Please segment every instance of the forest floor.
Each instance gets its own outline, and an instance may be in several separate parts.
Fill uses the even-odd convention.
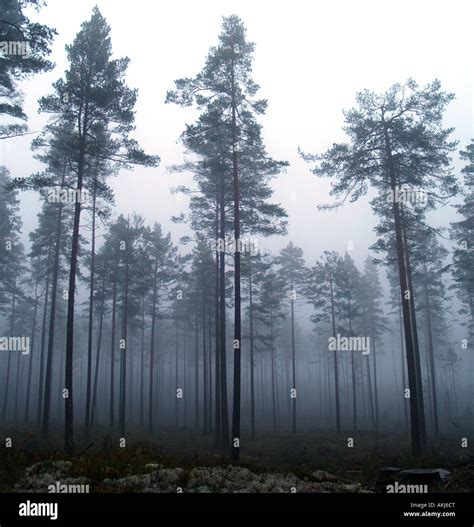
[[[282,433],[262,433],[254,439],[244,436],[241,445],[241,460],[239,465],[232,465],[228,458],[214,449],[212,437],[190,430],[165,429],[157,433],[153,441],[142,439],[139,432],[128,435],[126,447],[119,447],[119,439],[97,432],[88,443],[77,445],[77,454],[68,457],[61,451],[60,434],[53,433],[47,447],[32,434],[10,433],[9,437],[16,438],[11,448],[0,448],[0,492],[48,492],[49,485],[88,485],[91,492],[386,492],[387,480],[380,480],[380,468],[395,467],[402,469],[426,469],[443,468],[450,472],[451,478],[429,486],[430,492],[474,492],[474,467],[473,458],[466,448],[461,448],[459,440],[447,438],[432,443],[428,455],[421,459],[411,457],[407,436],[381,433],[377,439],[370,433],[343,434],[339,437],[321,433],[288,434]],[[348,447],[346,435],[354,438],[354,447]]]

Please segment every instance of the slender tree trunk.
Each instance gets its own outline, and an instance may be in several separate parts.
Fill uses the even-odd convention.
[[[361,416],[362,420],[366,420],[368,415],[368,410],[367,412],[368,404],[368,399],[366,382],[365,378],[365,374],[363,366],[363,356],[361,356],[359,360],[360,370],[359,368],[360,373],[361,395],[360,401],[362,405]]]
[[[97,344],[96,359],[96,363],[94,375],[94,380],[93,393],[91,407],[91,426],[94,426],[96,422],[96,418],[97,398],[99,377],[100,365],[101,352],[102,344],[103,326],[105,307],[105,274],[102,281],[101,293],[102,297],[100,309],[99,322],[99,327]]]
[[[39,302],[39,298],[37,294],[38,279],[35,284],[35,298],[33,312],[33,317],[31,334],[30,353],[28,369],[27,386],[25,405],[24,418],[26,424],[29,420],[30,403],[31,391],[31,384],[32,378],[33,362],[35,342],[37,319],[38,306]]]
[[[203,290],[202,309],[201,317],[202,319],[202,334],[203,376],[203,431],[206,435],[208,431],[208,402],[207,398],[208,390],[208,375],[207,356],[206,343],[207,345],[206,334],[206,315],[205,296]]]
[[[58,212],[56,230],[56,237],[54,255],[50,314],[47,355],[46,360],[45,387],[42,426],[42,438],[47,441],[49,433],[49,426],[51,399],[51,395],[53,368],[53,357],[55,333],[57,294],[57,290],[59,278],[59,266],[62,235],[63,205],[61,202],[58,207]],[[64,188],[66,172],[66,168],[64,166],[62,175],[61,188]]]
[[[11,348],[8,352],[8,356],[6,378],[4,397],[2,413],[2,421],[5,422],[6,417],[7,413],[8,401],[8,395],[10,378],[11,362]],[[10,336],[14,336],[15,321],[16,313],[17,282],[16,271],[15,274],[13,284],[13,289],[12,304],[10,324]]]
[[[291,384],[290,380],[289,361],[287,356],[285,356],[285,392],[290,395],[291,391]],[[288,425],[291,429],[292,424],[291,401],[291,397],[284,397],[287,402],[286,407],[286,416],[288,420]]]
[[[408,419],[407,404],[405,396],[406,382],[406,378],[404,354],[404,346],[403,329],[402,312],[402,308],[401,301],[399,301],[399,310],[400,332],[400,342],[401,358],[401,362],[403,390],[402,389],[403,395],[403,403],[405,426],[408,430]]]
[[[91,395],[92,389],[92,362],[94,307],[95,268],[96,227],[96,212],[97,190],[97,173],[94,173],[92,208],[91,263],[89,289],[89,308],[88,331],[88,345],[87,368],[86,406],[85,413],[84,438],[86,442],[89,440],[90,424]]]
[[[375,431],[376,429],[375,413],[374,404],[372,386],[371,376],[370,365],[370,361],[369,357],[367,357],[366,368],[368,380],[369,401],[370,403],[369,407],[370,409],[370,414],[372,426]]]
[[[74,447],[74,417],[73,378],[74,336],[74,326],[75,304],[77,266],[79,243],[81,204],[80,200],[76,200],[75,206],[70,263],[68,294],[67,313],[66,336],[65,392],[66,393],[65,404],[65,453],[72,454]],[[81,141],[78,167],[77,195],[81,195],[83,186],[83,181],[85,158],[85,149],[86,143],[85,134],[82,134]]]
[[[376,349],[376,339],[374,334],[372,337],[372,352],[373,358],[374,380],[374,392],[375,414],[375,430],[377,434],[379,431],[379,409],[378,386],[377,366],[376,357],[377,352]]]
[[[140,426],[143,427],[144,423],[144,380],[145,358],[145,297],[143,297],[142,302],[142,309],[141,332],[141,340],[140,373],[140,388],[139,386],[140,394]]]
[[[59,352],[59,360],[58,385],[58,391],[62,393],[62,389],[64,385],[64,368],[65,358],[64,353]],[[57,397],[57,421],[62,422],[61,414],[62,410],[62,405],[63,397]]]
[[[118,253],[115,256],[115,265],[113,277],[112,307],[111,330],[111,359],[110,382],[110,396],[109,419],[109,426],[112,431],[115,426],[115,351],[116,329],[117,294],[117,283],[118,261]]]
[[[187,428],[188,420],[187,422],[188,416],[188,400],[187,396],[188,390],[187,391],[188,381],[188,368],[186,340],[187,334],[186,336],[186,331],[183,327],[183,392],[184,396],[183,400],[184,404],[184,428]]]
[[[152,435],[154,426],[153,420],[154,416],[154,395],[153,391],[154,385],[154,369],[155,341],[156,319],[156,312],[158,297],[158,283],[157,279],[158,267],[158,254],[155,254],[155,263],[153,277],[154,275],[153,284],[152,314],[151,327],[150,350],[149,381],[149,394],[148,417],[148,433]]]
[[[194,344],[195,352],[194,377],[194,387],[195,391],[194,395],[195,417],[195,427],[197,431],[199,428],[199,366],[199,338],[198,315],[196,310],[194,334],[195,340]]]
[[[37,409],[36,424],[38,428],[41,426],[42,409],[44,394],[44,360],[46,341],[46,330],[50,282],[50,268],[51,248],[48,248],[47,269],[44,304],[43,308],[41,337],[40,358],[39,368],[38,389]]]
[[[276,419],[276,423],[277,429],[280,425],[280,406],[279,395],[278,372],[278,368],[277,355],[275,354],[275,350],[273,346],[274,361],[275,375],[274,373],[275,381],[275,399]]]
[[[220,323],[219,327],[220,343],[220,362],[219,366],[220,372],[220,389],[221,393],[220,398],[221,416],[220,420],[221,428],[221,444],[223,449],[229,448],[229,428],[228,407],[227,384],[226,331],[226,309],[225,286],[225,251],[221,250],[219,254],[219,278],[220,282],[219,286],[220,302]],[[222,177],[220,193],[221,193],[220,216],[220,236],[221,240],[225,240],[225,222],[224,177],[222,172]]]
[[[275,361],[273,339],[273,318],[271,313],[270,315],[270,345],[271,367],[271,373],[272,407],[272,415],[273,429],[276,430],[277,428],[276,401],[276,391],[275,368]]]
[[[329,423],[332,411],[332,402],[330,394],[331,392],[331,374],[330,367],[331,367],[329,355],[325,355],[326,371],[326,389],[327,387],[326,395],[326,399],[327,403],[326,408],[326,422]]]
[[[455,406],[456,421],[459,421],[459,412],[458,405],[457,392],[456,385],[454,368],[451,369],[451,374],[453,390],[453,395]]]
[[[176,323],[176,336],[175,359],[175,425],[177,429],[179,424],[178,417],[178,400],[177,391],[179,387],[178,385],[179,379],[179,368],[178,370],[179,362],[179,322],[177,318]]]
[[[21,353],[18,353],[17,356],[16,380],[15,385],[15,392],[14,413],[14,422],[17,422],[18,407],[19,393],[20,377],[21,367],[21,363],[20,359],[21,357]]]
[[[127,391],[128,393],[128,399],[127,404],[128,410],[127,415],[129,415],[129,422],[133,424],[133,420],[134,414],[133,410],[134,394],[134,356],[133,337],[133,333],[130,336],[130,344],[127,348],[126,361],[128,356],[129,364],[129,374],[128,372],[129,382]]]
[[[318,383],[317,390],[317,399],[315,402],[317,406],[319,411],[318,415],[320,423],[322,421],[323,411],[323,406],[322,408],[323,400],[322,383],[323,363],[321,357],[315,364],[317,372]],[[317,347],[316,345],[316,355],[317,353]]]
[[[294,315],[294,301],[291,297],[291,335],[292,357],[292,389],[295,390],[294,396],[292,399],[292,433],[296,433],[296,400],[297,396],[296,385],[296,361],[295,338]],[[293,294],[293,289],[294,285],[292,280],[290,286]]]
[[[233,150],[233,187],[234,209],[234,236],[236,247],[234,258],[234,344],[234,375],[233,398],[232,439],[232,459],[238,462],[240,455],[241,399],[241,351],[242,347],[241,332],[241,269],[240,222],[240,198],[239,183],[238,148],[236,95],[234,59],[232,59],[231,79],[232,87],[232,128]]]
[[[426,262],[423,262],[424,273],[425,277],[424,285],[425,301],[426,314],[427,332],[428,356],[430,372],[433,409],[433,415],[434,429],[436,438],[440,437],[439,436],[438,403],[437,390],[436,370],[434,356],[433,333],[431,313],[431,306],[427,283],[426,282]]]
[[[124,289],[122,312],[122,332],[121,353],[121,381],[120,404],[119,427],[119,432],[121,437],[125,437],[126,415],[127,389],[127,357],[129,349],[129,344],[127,340],[128,336],[128,320],[129,286],[129,253],[130,247],[127,239],[125,258],[126,259],[125,264]]]
[[[358,430],[357,407],[357,399],[356,380],[354,358],[354,352],[351,348],[351,366],[352,388],[353,415],[353,422],[354,430],[356,431]],[[352,337],[352,317],[351,304],[351,300],[349,300],[349,336]]]
[[[355,351],[351,350],[351,367],[352,389],[352,399],[353,421],[353,426],[355,431],[359,430],[358,429],[357,408],[357,398],[355,370],[354,357],[354,352]]]
[[[427,333],[428,333],[426,325],[426,321],[425,320],[424,329],[425,356],[425,360],[426,376],[428,389],[427,394],[427,398],[428,414],[430,417],[432,426],[434,427],[433,404],[432,399],[432,384],[431,377],[430,362],[428,344],[428,337]]]
[[[410,292],[409,298],[410,316],[413,339],[414,355],[415,361],[418,393],[419,417],[422,451],[425,451],[427,446],[427,438],[425,417],[423,388],[421,364],[417,326],[415,305],[414,298],[414,289],[412,281],[412,277],[410,259],[410,249],[403,219],[403,205],[401,205],[402,234],[404,243],[406,268],[407,282],[408,288]]]
[[[65,401],[65,450],[67,454],[72,454],[74,447],[74,414],[73,391],[73,369],[74,347],[74,322],[77,267],[79,244],[80,221],[81,211],[81,200],[77,199],[75,203],[69,276],[66,333],[66,348],[65,381],[66,396]],[[87,118],[88,112],[87,102],[86,101],[85,118],[80,126],[79,134],[80,140],[78,161],[77,182],[77,191],[76,195],[81,196],[82,195],[86,153],[88,120]]]
[[[220,358],[221,354],[220,345],[220,264],[220,254],[218,250],[218,242],[220,235],[219,225],[220,198],[220,191],[216,208],[216,241],[215,264],[215,444],[216,448],[222,448],[221,405],[220,368]]]
[[[404,245],[403,241],[400,208],[398,201],[393,199],[393,212],[395,228],[397,256],[403,316],[404,325],[407,360],[410,395],[410,410],[412,451],[414,456],[420,456],[422,453],[422,443],[419,408],[419,392],[416,373],[416,362],[413,335],[411,324],[410,309],[410,298],[412,294],[408,287],[405,263]],[[384,128],[385,148],[387,167],[390,179],[390,186],[393,196],[396,196],[397,183],[388,128],[387,124],[384,121]]]
[[[251,435],[252,439],[255,438],[255,390],[254,367],[255,367],[254,360],[254,325],[253,302],[252,264],[250,256],[249,263],[249,307],[250,329],[250,394],[251,416]]]
[[[334,350],[335,373],[334,377],[335,383],[335,394],[336,416],[336,429],[338,435],[341,431],[340,410],[339,387],[339,378],[338,365],[337,352],[338,351]],[[329,278],[330,282],[330,290],[331,312],[331,316],[333,337],[336,338],[335,310],[334,300],[333,283],[332,273]]]
[[[208,370],[209,388],[208,392],[209,408],[209,433],[212,434],[213,428],[212,424],[213,414],[213,399],[212,395],[213,391],[213,382],[212,373],[213,369],[212,358],[212,330],[211,307],[212,295],[210,295],[208,305],[208,314],[207,318],[208,328],[207,334],[208,342]]]

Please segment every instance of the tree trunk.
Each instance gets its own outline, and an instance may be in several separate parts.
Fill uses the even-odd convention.
[[[270,315],[270,345],[271,367],[271,382],[272,392],[271,390],[272,396],[272,415],[273,429],[276,430],[277,426],[276,403],[276,392],[275,369],[275,361],[273,339],[273,318],[271,313]]]
[[[183,396],[184,408],[184,428],[187,428],[188,408],[187,388],[188,384],[188,370],[187,357],[186,336],[186,331],[183,327],[183,390],[184,398]]]
[[[118,253],[115,256],[115,265],[113,279],[112,306],[111,331],[111,359],[110,382],[110,396],[109,419],[109,425],[111,430],[113,430],[115,423],[115,350],[116,322],[117,300],[117,282],[118,260]]]
[[[372,385],[370,367],[370,360],[368,356],[367,359],[366,366],[368,381],[368,386],[369,398],[370,406],[369,404],[371,421],[374,430],[376,430],[375,412],[374,405],[373,396]]]
[[[354,358],[354,351],[355,350],[351,349],[351,366],[352,388],[353,415],[353,422],[354,430],[356,431],[358,430],[357,409],[357,399],[356,380]],[[352,337],[352,319],[351,304],[351,300],[349,300],[349,337]]]
[[[395,226],[396,243],[399,277],[405,336],[410,396],[410,410],[412,451],[414,456],[420,456],[422,453],[422,444],[419,407],[419,392],[416,373],[416,364],[413,335],[411,326],[410,307],[410,298],[412,294],[408,287],[405,263],[404,245],[403,241],[400,209],[398,201],[393,199],[393,214]],[[384,121],[384,127],[385,149],[387,166],[390,179],[390,186],[393,196],[396,196],[397,183],[397,179],[393,162],[390,140],[386,123]]]
[[[61,202],[58,207],[58,212],[56,230],[56,237],[54,253],[52,286],[48,342],[47,356],[46,361],[45,386],[42,425],[42,439],[48,440],[51,399],[51,395],[53,368],[53,357],[55,332],[57,293],[60,255],[62,233],[63,205]],[[66,172],[65,166],[62,175],[61,188],[64,188]]]
[[[202,345],[203,353],[202,351],[203,359],[203,431],[206,435],[208,431],[208,397],[207,399],[208,391],[208,375],[207,356],[206,343],[207,345],[206,324],[206,315],[205,296],[203,290],[202,309]]]
[[[142,302],[142,308],[141,331],[141,355],[140,360],[140,388],[139,386],[140,394],[140,426],[143,427],[144,423],[144,381],[145,359],[145,297],[143,297]]]
[[[340,410],[339,387],[339,376],[338,367],[337,352],[338,351],[334,350],[335,373],[334,377],[335,383],[335,394],[336,416],[336,429],[338,435],[341,431]],[[331,316],[333,337],[336,338],[335,311],[334,299],[333,284],[333,278],[331,273],[329,277],[330,283],[330,290],[331,312]]]
[[[81,211],[81,200],[76,198],[74,213],[74,219],[70,263],[68,295],[66,333],[66,348],[65,381],[66,396],[65,401],[65,450],[67,454],[72,454],[74,447],[74,414],[73,391],[73,369],[74,347],[74,322],[77,267],[79,244],[80,221]],[[85,116],[86,116],[79,131],[80,139],[77,178],[77,196],[82,196],[83,182],[85,164],[87,119],[88,110],[86,101]]]
[[[255,438],[255,391],[254,368],[255,367],[254,360],[254,331],[253,308],[253,292],[251,256],[250,255],[249,262],[249,307],[250,329],[249,327],[250,335],[250,394],[251,416],[251,435],[252,439]]]
[[[221,250],[219,254],[219,279],[220,323],[219,327],[220,343],[220,362],[219,366],[220,372],[220,399],[221,415],[220,419],[221,429],[221,445],[223,449],[227,449],[229,445],[229,429],[228,406],[227,388],[226,345],[226,309],[225,286],[225,251]],[[225,240],[225,211],[224,188],[224,175],[222,172],[222,177],[220,193],[221,193],[220,214],[220,236],[221,240]]]
[[[195,417],[195,427],[197,431],[199,428],[199,338],[198,317],[198,313],[196,309],[194,334],[195,340],[194,344],[195,352],[194,377],[194,387],[195,391],[194,395]]]
[[[220,236],[219,221],[220,217],[219,215],[221,198],[220,197],[220,190],[216,207],[216,240],[215,263],[215,444],[216,448],[222,448],[221,407],[220,369],[220,357],[221,353],[220,348],[220,269],[220,254],[218,250],[218,241]]]
[[[35,298],[33,312],[33,317],[31,335],[30,356],[29,361],[27,383],[27,388],[25,404],[24,419],[25,423],[27,423],[29,419],[30,402],[31,390],[31,386],[33,363],[35,340],[36,333],[37,315],[39,299],[37,293],[38,281],[36,281],[35,286]]]
[[[373,359],[374,381],[374,395],[375,417],[375,431],[378,435],[379,429],[379,409],[378,386],[377,366],[376,357],[376,339],[374,334],[372,337],[372,353]]]
[[[127,358],[129,347],[127,339],[128,337],[128,321],[129,275],[129,253],[130,247],[127,239],[125,257],[124,293],[123,295],[122,316],[122,332],[121,353],[121,380],[119,426],[119,432],[122,438],[125,436],[126,416],[127,388]]]
[[[175,425],[177,429],[179,424],[178,417],[178,400],[177,391],[179,387],[178,385],[179,379],[179,368],[178,370],[179,362],[179,321],[177,317],[176,324],[176,336],[175,359]]]
[[[437,389],[436,372],[434,356],[433,334],[431,314],[431,310],[430,299],[426,279],[426,262],[423,262],[423,266],[425,279],[424,283],[425,303],[426,312],[427,332],[428,355],[431,380],[431,385],[433,409],[433,415],[434,429],[436,438],[440,437],[439,436],[438,406],[437,393]]]
[[[211,306],[212,294],[209,299],[208,306],[208,318],[207,316],[208,330],[207,334],[208,342],[208,370],[209,388],[208,392],[209,408],[209,433],[212,434],[213,429],[212,425],[213,411],[213,397],[212,399],[213,388],[212,367],[213,369],[212,358],[212,329],[211,310]]]
[[[152,435],[154,426],[153,420],[154,418],[154,395],[153,391],[154,385],[154,369],[155,341],[156,319],[156,312],[158,293],[158,284],[157,280],[158,266],[158,254],[155,254],[155,260],[153,286],[152,313],[151,327],[150,350],[149,380],[149,395],[148,418],[148,433]]]
[[[400,342],[401,360],[403,391],[402,389],[403,395],[403,406],[404,412],[405,426],[408,430],[408,416],[406,398],[405,399],[406,379],[405,364],[404,355],[404,347],[403,328],[402,311],[402,307],[400,299],[399,302],[399,311],[400,333]]]
[[[94,173],[92,208],[92,223],[91,246],[91,264],[89,288],[89,307],[88,330],[88,345],[87,368],[86,406],[85,413],[84,438],[86,442],[89,440],[90,424],[91,395],[92,387],[92,352],[94,309],[95,264],[96,230],[96,211],[97,189],[97,173]]]
[[[238,462],[240,455],[241,400],[241,350],[242,346],[241,335],[241,267],[240,224],[240,204],[239,181],[238,155],[237,151],[238,147],[238,143],[236,113],[236,93],[234,63],[234,59],[232,59],[231,79],[232,87],[232,117],[233,163],[233,188],[234,210],[234,238],[236,246],[234,257],[234,341],[233,349],[234,353],[234,375],[233,398],[232,441],[232,459]]]
[[[50,282],[50,265],[51,249],[49,246],[48,250],[46,283],[45,290],[45,296],[43,310],[42,321],[40,357],[39,372],[38,387],[37,410],[36,424],[38,428],[41,426],[42,408],[44,393],[44,359],[46,340],[46,325],[47,321],[48,305]]]
[[[294,316],[294,301],[291,297],[291,335],[292,357],[292,389],[296,391],[292,400],[292,433],[296,433],[296,399],[297,395],[296,386],[296,362],[295,339]],[[290,285],[291,289],[292,294],[294,285],[292,280]]]
[[[100,308],[99,323],[99,328],[97,344],[96,361],[94,376],[94,380],[93,393],[91,407],[91,426],[94,426],[96,422],[96,417],[97,399],[100,364],[101,352],[102,344],[103,326],[105,306],[105,275],[104,275],[101,289],[102,299]]]
[[[15,385],[15,392],[14,413],[14,422],[17,422],[18,405],[19,393],[20,377],[21,367],[21,363],[20,359],[21,357],[21,353],[18,353],[17,356],[16,380]]]
[[[427,448],[427,438],[425,418],[422,376],[421,364],[419,346],[417,327],[416,314],[414,298],[414,289],[412,281],[412,277],[410,259],[410,249],[406,233],[406,229],[403,220],[403,205],[401,205],[400,210],[402,229],[402,234],[404,243],[407,281],[408,289],[410,291],[409,302],[409,308],[413,339],[418,393],[420,432],[421,436],[422,452]]]
[[[2,413],[2,421],[5,422],[7,412],[8,400],[8,394],[10,378],[11,362],[11,355],[12,351],[9,348],[8,355],[7,367],[5,389]],[[10,336],[14,336],[15,321],[16,311],[17,281],[16,272],[15,272],[13,288],[12,306],[10,324]]]

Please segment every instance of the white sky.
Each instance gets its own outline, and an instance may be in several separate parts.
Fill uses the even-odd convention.
[[[317,212],[316,203],[328,202],[328,182],[319,180],[310,173],[308,165],[298,158],[297,147],[314,154],[323,151],[334,142],[342,140],[343,109],[352,106],[356,92],[362,89],[384,90],[395,82],[403,82],[410,76],[422,84],[439,77],[445,90],[454,92],[457,96],[447,112],[446,125],[456,127],[455,137],[463,147],[473,136],[473,59],[472,36],[473,7],[470,1],[340,1],[294,0],[290,2],[275,0],[184,0],[178,1],[126,0],[48,0],[48,6],[32,18],[57,28],[52,58],[58,65],[53,72],[37,76],[22,85],[31,131],[39,130],[47,117],[37,115],[37,99],[51,91],[51,83],[63,74],[66,67],[64,45],[72,41],[83,20],[90,18],[93,6],[97,4],[111,26],[114,54],[131,58],[127,83],[139,89],[135,135],[147,152],[160,155],[162,162],[160,168],[126,171],[111,182],[116,194],[116,214],[136,211],[144,216],[148,223],[158,222],[176,238],[188,232],[186,227],[172,225],[169,218],[186,208],[186,201],[179,202],[169,191],[169,187],[189,182],[189,177],[168,173],[166,167],[183,161],[183,148],[177,142],[186,122],[192,122],[196,114],[191,110],[164,104],[165,95],[175,79],[196,74],[201,68],[209,47],[217,42],[222,16],[234,13],[242,18],[248,30],[248,37],[256,43],[254,78],[262,87],[259,95],[269,99],[268,113],[262,120],[265,141],[269,152],[275,158],[289,161],[291,166],[275,183],[274,200],[283,203],[289,214],[291,240],[303,248],[308,262],[312,264],[324,249],[345,250],[349,240],[354,243],[353,257],[360,263],[374,239],[371,229],[376,223],[365,200],[336,212]],[[42,168],[33,158],[29,146],[32,136],[0,142],[0,162],[8,167],[14,176],[24,176]],[[21,195],[25,234],[35,227],[38,202],[32,193]],[[451,209],[433,217],[433,223],[445,225],[457,217]],[[259,244],[277,250],[289,241],[282,238]],[[457,169],[463,166],[455,159]],[[295,191],[296,201],[290,200]]]

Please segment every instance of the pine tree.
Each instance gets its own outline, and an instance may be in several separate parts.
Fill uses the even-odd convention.
[[[441,84],[437,80],[422,89],[411,79],[403,86],[397,84],[380,96],[367,90],[357,95],[357,107],[345,113],[345,132],[349,135],[350,143],[334,144],[323,156],[302,156],[309,161],[316,161],[315,174],[333,178],[331,194],[344,199],[332,206],[339,206],[347,199],[355,201],[367,192],[369,185],[378,190],[380,195],[390,199],[393,217],[405,333],[410,393],[410,410],[413,455],[418,456],[422,453],[426,431],[424,426],[422,393],[417,372],[419,363],[416,327],[414,320],[414,293],[410,285],[409,255],[405,247],[402,223],[402,208],[398,198],[400,189],[427,193],[427,208],[433,208],[440,202],[445,202],[458,191],[456,179],[451,172],[449,155],[456,148],[456,143],[449,140],[452,129],[442,129],[443,112],[454,96],[441,92]]]
[[[174,274],[177,249],[173,246],[170,234],[164,235],[160,224],[155,224],[152,229],[146,229],[144,234],[145,240],[145,253],[150,265],[150,272],[147,278],[148,309],[151,316],[151,329],[149,363],[149,382],[148,405],[148,432],[151,434],[154,430],[154,390],[155,372],[154,368],[156,353],[156,329],[157,323],[160,317],[159,310],[160,302],[169,295],[169,288],[175,280]]]
[[[474,139],[461,154],[461,158],[467,162],[466,166],[463,169],[465,189],[463,203],[457,207],[458,214],[462,215],[462,220],[456,223],[452,224],[451,234],[453,239],[457,244],[453,254],[453,277],[459,297],[463,303],[463,308],[460,314],[470,316],[470,323],[471,331],[474,332]]]
[[[167,100],[184,106],[195,104],[204,111],[195,127],[188,127],[185,136],[185,144],[196,152],[211,157],[206,164],[214,176],[216,203],[219,227],[215,235],[224,241],[228,222],[226,204],[231,204],[233,214],[232,223],[235,246],[240,246],[245,220],[244,214],[245,203],[251,202],[251,214],[256,215],[255,196],[259,196],[260,204],[272,193],[265,184],[267,176],[277,174],[286,164],[273,161],[266,153],[261,136],[261,128],[255,118],[265,113],[267,101],[254,99],[259,87],[251,78],[254,44],[246,41],[246,31],[242,22],[236,15],[224,18],[218,46],[211,48],[202,71],[194,78],[186,78],[175,81],[176,90],[168,93]],[[234,250],[234,371],[232,437],[232,458],[238,460],[240,452],[241,388],[241,250]],[[220,348],[220,415],[221,437],[225,447],[228,441],[225,339],[225,270],[224,255],[221,250],[219,256],[219,274],[220,322],[219,326]],[[267,205],[264,218],[281,214],[281,207]],[[261,194],[250,191],[246,186],[247,182],[255,190],[263,176],[263,184]]]
[[[255,319],[257,323],[256,339],[257,343],[257,349],[260,354],[268,353],[270,357],[272,416],[273,428],[277,428],[279,419],[278,406],[278,400],[279,396],[277,384],[277,350],[276,346],[277,334],[277,323],[285,317],[284,303],[285,291],[285,283],[275,264],[275,260],[268,255],[261,263],[261,268],[258,270],[260,286],[254,307]],[[294,397],[297,395],[293,387],[289,395]]]
[[[303,252],[301,248],[294,246],[291,241],[287,246],[280,251],[277,262],[280,266],[279,273],[285,284],[284,288],[290,299],[291,329],[291,346],[292,368],[292,388],[297,395],[296,363],[295,325],[295,302],[302,290],[302,287],[305,282],[307,273],[303,256]],[[296,406],[297,396],[292,398],[292,432],[296,433]]]
[[[361,277],[355,263],[348,253],[346,252],[336,275],[336,281],[339,299],[338,306],[338,314],[340,318],[340,326],[346,336],[350,337],[357,335],[361,308],[358,300]],[[351,365],[352,387],[353,427],[356,432],[358,429],[357,400],[357,388],[356,365],[354,353],[354,349],[351,348]]]
[[[340,255],[333,251],[331,252],[325,251],[320,259],[310,271],[306,288],[306,295],[313,307],[314,312],[311,318],[312,322],[317,325],[326,322],[330,323],[332,337],[336,338],[338,300],[336,280],[342,265],[342,259]],[[336,418],[336,430],[339,435],[341,428],[340,392],[339,363],[337,349],[333,351],[334,360],[334,377]]]
[[[22,225],[19,213],[19,202],[17,198],[17,192],[8,190],[10,179],[8,170],[4,167],[0,167],[0,274],[1,278],[0,285],[0,314],[8,314],[8,336],[14,336],[18,326],[18,305],[24,295],[23,281],[26,268],[25,263],[24,248],[20,238]],[[5,421],[8,409],[9,389],[11,382],[11,369],[12,349],[7,352],[7,362],[4,381],[4,391],[2,409],[2,420]]]
[[[367,358],[367,370],[370,376],[370,357],[372,357],[374,388],[374,427],[377,434],[379,430],[379,398],[378,389],[377,358],[379,351],[378,344],[387,329],[387,321],[382,307],[383,291],[381,284],[378,270],[372,258],[368,256],[364,264],[364,269],[360,284],[359,297],[359,302],[361,314],[363,331],[370,337],[371,346],[370,353]]]
[[[71,134],[70,148],[66,152],[77,176],[76,190],[79,195],[85,187],[85,181],[88,177],[87,168],[93,158],[97,153],[97,142],[101,143],[101,156],[114,164],[126,167],[132,163],[151,166],[156,164],[158,160],[145,154],[129,136],[133,129],[134,115],[133,109],[137,98],[137,91],[127,88],[124,79],[129,59],[112,59],[110,29],[96,6],[90,20],[84,23],[73,44],[67,47],[69,66],[64,78],[54,83],[54,94],[40,99],[40,111],[52,114],[74,124]],[[81,201],[77,200],[75,204],[69,275],[65,380],[67,395],[65,399],[65,448],[68,453],[72,452],[74,445],[73,365],[75,297],[80,229]],[[42,141],[46,146],[49,142],[50,129],[46,128]],[[107,144],[102,144],[105,129],[109,134]]]
[[[13,118],[13,123],[0,125],[0,140],[14,137],[25,133],[26,127],[21,121],[26,121],[26,115],[23,108],[22,95],[17,86],[17,82],[34,74],[51,70],[54,64],[47,59],[49,55],[51,43],[56,32],[48,26],[33,22],[25,15],[25,8],[34,7],[38,10],[42,5],[41,0],[0,0],[0,39],[2,56],[0,62],[0,92],[2,96],[2,103],[0,107],[0,115],[4,118]]]
[[[426,348],[427,378],[428,382],[434,433],[437,438],[439,434],[438,376],[436,365],[436,355],[448,344],[444,337],[447,332],[446,318],[447,304],[446,288],[443,279],[444,264],[446,260],[448,252],[442,244],[438,241],[436,232],[430,229],[421,229],[412,233],[411,240],[414,259],[413,279],[418,300],[418,307],[424,331]]]

